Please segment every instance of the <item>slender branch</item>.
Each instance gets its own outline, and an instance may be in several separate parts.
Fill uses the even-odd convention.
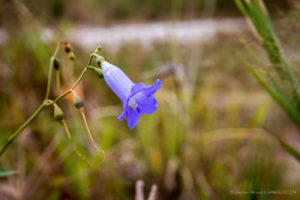
[[[78,111],[80,111],[82,118],[84,122],[85,127],[93,144],[95,147],[95,148],[99,150],[99,149],[96,144],[93,138],[88,125],[87,122],[85,114],[83,108],[82,108]]]
[[[54,63],[54,61],[56,57],[60,47],[60,42],[59,42],[53,55],[50,59],[49,69],[48,78],[47,88],[45,98],[46,101],[49,97],[50,91],[52,79],[52,74]]]
[[[71,91],[75,89],[82,79],[87,70],[90,65],[92,61],[92,59],[94,55],[92,54],[91,54],[87,65],[86,66],[79,77],[75,83],[72,87],[72,88],[65,92],[59,96],[54,100],[52,101],[54,102],[48,105],[53,105],[51,104],[55,103],[70,93],[71,93]]]
[[[0,158],[6,149],[22,131],[25,128],[34,120],[43,109],[45,106],[49,106],[52,105],[67,95],[75,88],[76,88],[82,79],[92,61],[94,55],[92,54],[91,54],[87,65],[82,72],[78,79],[75,83],[72,88],[58,97],[54,100],[53,101],[48,99],[49,97],[50,90],[51,86],[51,77],[54,61],[58,52],[60,45],[60,43],[59,43],[53,55],[50,60],[49,72],[48,79],[47,90],[45,98],[45,100],[30,117],[9,137],[4,145],[0,151]]]
[[[64,119],[63,121],[62,119],[61,123],[65,130],[68,138],[69,139],[73,149],[78,156],[83,160],[90,166],[90,165],[88,161],[78,150],[72,139],[69,129]]]
[[[1,149],[0,152],[0,156],[3,154],[6,149],[14,140],[22,131],[25,128],[34,120],[46,105],[44,101],[43,105],[42,103],[33,114],[9,137],[4,145]],[[49,96],[50,92],[51,84],[52,70],[54,65],[54,61],[56,57],[60,47],[60,43],[58,43],[58,44],[53,55],[50,59],[49,69],[48,78],[47,88],[45,98],[45,100],[47,100]]]
[[[14,140],[21,132],[24,128],[25,128],[35,119],[45,106],[44,102],[43,104],[40,105],[37,109],[31,116],[31,117],[20,126],[19,129],[18,129],[9,137],[4,145],[0,151],[0,157],[3,154],[6,149]]]
[[[80,76],[72,88],[73,89],[77,86],[83,77],[85,73],[88,68],[89,65],[90,67],[93,58],[94,56],[92,53],[89,58],[88,64],[86,66],[82,72]]]
[[[97,144],[96,144],[90,131],[89,126],[88,126],[86,117],[84,111],[83,107],[79,109],[80,112],[83,120],[84,122],[85,127],[89,135],[91,141],[96,150],[99,151],[105,156],[105,152],[101,149],[99,148]]]
[[[56,81],[57,89],[59,92],[60,88],[60,72],[58,68],[56,71]]]

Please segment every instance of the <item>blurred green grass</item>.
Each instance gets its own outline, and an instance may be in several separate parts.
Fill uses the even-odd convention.
[[[97,142],[106,152],[106,160],[101,164],[101,155],[94,151],[82,124],[79,114],[68,101],[59,103],[65,112],[74,140],[81,152],[86,155],[94,167],[90,168],[74,154],[64,132],[52,118],[51,110],[42,113],[9,150],[1,163],[12,168],[22,161],[24,166],[19,166],[24,172],[22,182],[37,186],[20,189],[20,191],[34,190],[28,198],[37,198],[39,193],[56,199],[65,196],[71,198],[97,198],[102,195],[108,199],[116,197],[124,199],[132,199],[134,184],[137,179],[142,179],[148,184],[155,183],[159,185],[161,198],[166,199],[178,197],[185,198],[200,196],[205,199],[240,199],[242,196],[232,196],[229,191],[235,188],[247,190],[289,189],[288,184],[296,184],[283,179],[289,158],[272,139],[261,133],[256,136],[262,140],[257,142],[251,135],[256,133],[255,124],[266,121],[283,131],[292,124],[252,79],[245,69],[241,67],[240,61],[233,57],[227,49],[237,49],[241,46],[231,36],[221,35],[214,44],[206,44],[202,57],[213,61],[210,67],[198,68],[193,90],[187,93],[189,85],[183,83],[172,74],[162,79],[164,87],[156,95],[159,102],[158,112],[150,116],[143,116],[136,129],[131,132],[124,122],[119,122],[116,118],[121,106],[118,100],[100,79],[90,72],[83,80],[84,101],[91,130]],[[8,136],[32,111],[43,98],[44,91],[29,84],[11,84],[12,90],[2,89],[1,96],[6,96],[8,104],[4,105],[1,120],[1,140]],[[171,56],[160,54],[166,45],[158,45],[150,52],[144,52],[136,47],[125,47],[115,54],[104,51],[106,59],[119,66],[135,80],[141,80],[141,73],[147,70],[155,70],[170,60]],[[12,74],[19,73],[21,77],[16,78],[11,75],[9,79],[30,79],[25,83],[46,86],[44,69],[35,76],[23,77],[19,71],[24,69],[17,67]],[[83,63],[88,55],[75,49],[78,61]],[[193,61],[184,59],[182,63],[186,66]],[[82,66],[75,64],[74,69],[78,72]],[[32,173],[37,175],[32,179],[27,179]],[[47,165],[47,170],[42,167],[38,165]],[[186,49],[182,48],[182,53],[186,54]],[[178,58],[185,57],[179,53]],[[45,156],[49,150],[51,155]],[[20,177],[16,175],[12,179]]]
[[[237,49],[245,57],[249,56],[237,39],[235,35],[219,35],[215,41],[204,45],[196,44],[181,46],[173,46],[176,50],[170,48],[170,44],[156,44],[152,50],[145,50],[137,44],[126,45],[115,53],[103,48],[103,56],[110,62],[120,67],[135,81],[145,81],[150,84],[155,78],[145,79],[144,72],[156,72],[175,58],[183,69],[184,77],[171,73],[162,78],[163,86],[156,95],[159,105],[157,112],[150,116],[144,115],[134,130],[130,131],[125,122],[118,122],[117,117],[122,107],[116,96],[108,88],[103,81],[89,71],[81,84],[84,96],[84,102],[89,124],[96,141],[106,152],[106,159],[102,163],[102,155],[93,149],[78,112],[70,102],[64,101],[58,103],[63,109],[74,140],[81,153],[85,155],[92,164],[91,168],[74,153],[63,129],[53,119],[51,109],[47,109],[22,133],[1,159],[1,165],[11,169],[16,169],[18,174],[1,180],[0,183],[10,188],[10,192],[0,190],[0,194],[8,198],[41,199],[133,199],[135,180],[144,179],[147,192],[153,183],[158,184],[160,199],[283,199],[299,199],[299,194],[283,196],[262,194],[232,195],[233,191],[299,190],[299,178],[295,174],[299,169],[299,165],[278,145],[276,141],[257,126],[264,124],[275,130],[289,141],[297,145],[299,131],[270,98],[248,72],[234,53]],[[10,37],[14,39],[0,47],[0,109],[0,140],[4,141],[32,112],[44,98],[49,58],[56,44],[44,44],[31,29],[24,26],[19,27],[22,31],[11,30]],[[87,60],[89,53],[73,45],[76,59],[72,69],[77,77]],[[288,32],[289,38],[284,37],[286,47],[292,47],[291,52],[299,50],[300,43],[295,44],[299,39],[297,32],[293,34]],[[258,47],[256,54],[263,62],[267,59]],[[248,42],[252,45],[257,45],[251,36],[246,35]],[[209,67],[202,66],[205,59],[209,61]],[[61,62],[65,61],[62,51],[59,56]],[[293,57],[292,62],[299,62],[298,58]],[[56,96],[52,91],[51,96]]]

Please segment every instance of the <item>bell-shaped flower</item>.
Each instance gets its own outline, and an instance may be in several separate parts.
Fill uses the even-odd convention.
[[[138,84],[133,83],[123,71],[117,67],[105,61],[101,63],[104,78],[106,82],[110,88],[120,99],[123,103],[124,112],[117,118],[122,121],[126,115],[127,121],[127,125],[132,129],[135,127],[140,118],[140,114],[151,114],[155,112],[157,108],[157,102],[153,95],[162,85],[161,81],[158,79],[152,86],[147,86],[143,83],[136,83]]]

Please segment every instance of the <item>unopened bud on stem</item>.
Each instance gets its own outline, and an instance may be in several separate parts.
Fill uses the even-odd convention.
[[[97,68],[93,66],[88,66],[88,69],[90,69],[94,71],[99,78],[103,78],[103,73],[102,69]]]
[[[73,51],[71,51],[67,54],[69,54],[69,59],[73,61],[75,58],[75,53],[74,55]]]
[[[60,65],[59,61],[55,58],[53,64],[54,68],[57,70],[59,69]]]
[[[83,103],[81,99],[77,94],[76,92],[72,90],[71,93],[72,91],[73,97],[73,103],[76,108],[79,109],[83,107]]]
[[[102,46],[100,44],[95,50],[94,52],[97,53],[101,51],[102,50]]]
[[[54,104],[54,119],[59,122],[61,122],[64,118],[64,114],[62,110],[60,109],[58,105],[54,103],[53,106]]]
[[[91,54],[95,57],[95,60],[98,65],[101,66],[101,63],[106,60],[101,56],[95,53]]]
[[[72,51],[72,48],[70,44],[66,42],[65,44],[65,48],[64,48],[66,53],[68,53]]]
[[[69,58],[69,59],[73,61],[75,58],[75,56],[73,50],[71,46],[66,40],[62,40],[61,43],[64,44],[65,47],[64,48],[65,52],[68,54]]]

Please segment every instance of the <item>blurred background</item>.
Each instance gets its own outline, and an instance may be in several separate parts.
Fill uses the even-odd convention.
[[[63,110],[75,144],[91,164],[90,166],[75,154],[63,128],[53,118],[52,108],[46,108],[20,135],[1,158],[1,167],[17,170],[17,174],[0,179],[0,199],[134,199],[136,181],[140,179],[145,182],[145,194],[149,194],[152,184],[157,184],[159,199],[300,199],[300,164],[283,149],[262,127],[269,129],[300,151],[300,139],[299,130],[263,89],[237,56],[237,52],[249,59],[258,59],[264,64],[269,64],[267,58],[233,1],[227,0],[109,0],[50,0],[0,0],[0,138],[1,144],[26,120],[43,101],[46,90],[49,60],[60,40],[67,40],[71,45],[76,58],[71,62],[64,51],[60,50],[57,57],[61,64],[63,89],[67,89],[79,75],[87,62],[90,54],[99,45],[103,46],[101,54],[109,62],[121,68],[135,82],[144,82],[149,85],[159,77],[164,86],[154,95],[159,102],[157,111],[151,115],[143,115],[136,128],[131,131],[126,124],[126,120],[121,122],[116,119],[122,111],[121,102],[107,86],[104,81],[91,72],[87,73],[78,87],[78,92],[83,100],[89,126],[96,142],[107,153],[103,162],[103,154],[93,147],[78,111],[68,99],[61,100],[58,104]],[[300,27],[299,2],[295,0],[266,0],[265,2],[288,59],[295,66],[300,65]],[[254,58],[247,53],[239,40],[240,35],[256,49]],[[238,195],[238,191],[286,191],[290,194],[250,193]],[[54,99],[58,94],[54,75],[50,98]]]

